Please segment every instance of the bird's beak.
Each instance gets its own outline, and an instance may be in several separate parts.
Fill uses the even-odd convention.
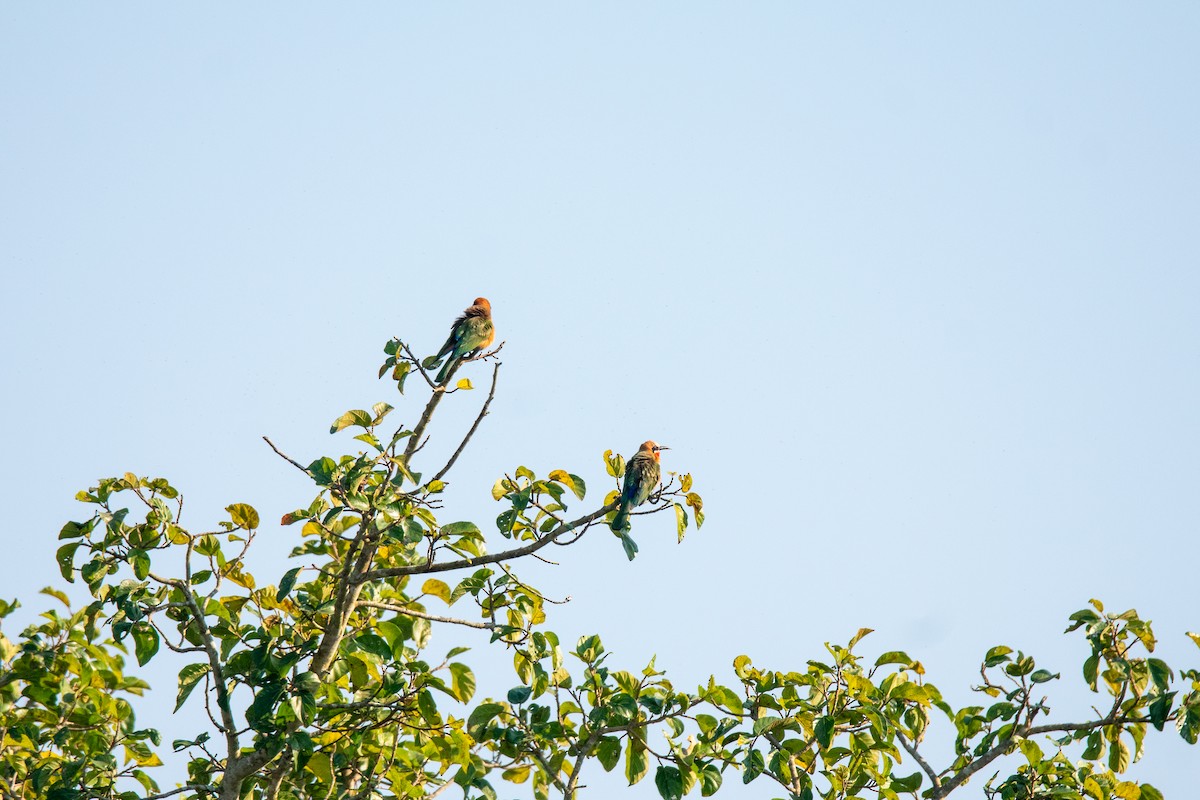
[[[663,446],[659,445],[657,449],[661,451],[664,450],[669,450],[670,448],[666,446]]]

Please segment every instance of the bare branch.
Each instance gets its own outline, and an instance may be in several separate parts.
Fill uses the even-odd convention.
[[[145,797],[144,800],[160,800],[188,791],[195,791],[216,792],[216,787],[209,785],[202,785],[188,784],[169,791],[163,792]]]
[[[402,459],[407,468],[412,456],[418,448],[425,430],[437,406],[446,393],[443,386],[434,386],[431,396],[422,415],[408,440]]]
[[[356,604],[361,607],[367,607],[394,612],[431,621],[455,624],[478,629],[491,630],[497,626],[493,623],[474,621],[430,614],[418,611],[406,606],[370,601],[361,600]]]
[[[268,437],[264,435],[262,438],[272,449],[275,453],[302,472],[311,477],[311,474],[308,469],[280,451]]]
[[[487,416],[489,407],[495,395],[498,373],[502,362],[497,362],[494,366],[490,391],[486,400],[473,424],[457,449],[443,468],[434,476],[434,480],[439,480],[449,471],[465,448],[479,426],[484,417]]]
[[[910,743],[906,737],[897,729],[896,734],[902,746],[913,758],[930,779],[932,785],[935,790],[941,787],[941,782],[939,777],[932,767],[919,753],[915,743]]]
[[[401,346],[407,355],[409,360],[414,364],[421,375],[431,389],[436,389],[437,385],[430,377],[419,359],[416,358],[411,349],[406,343],[401,342]]]

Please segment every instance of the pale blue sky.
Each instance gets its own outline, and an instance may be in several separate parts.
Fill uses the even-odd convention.
[[[78,5],[24,3],[0,8],[0,263],[3,267],[4,480],[11,500],[0,586],[38,610],[37,588],[59,580],[52,556],[60,523],[85,512],[70,498],[103,474],[164,474],[185,492],[190,525],[213,525],[228,502],[251,502],[268,520],[311,499],[301,477],[260,442],[265,433],[301,462],[352,447],[324,431],[341,411],[385,400],[414,415],[375,374],[384,341],[397,334],[432,352],[452,319],[476,294],[491,297],[505,351],[499,396],[471,451],[452,475],[453,516],[490,524],[492,480],[517,464],[578,471],[603,498],[602,452],[653,438],[670,446],[666,467],[692,471],[707,502],[708,525],[678,547],[667,516],[635,520],[641,557],[627,564],[617,541],[598,532],[523,575],[574,601],[553,611],[550,627],[568,639],[598,631],[623,665],[641,666],[653,653],[682,686],[730,673],[735,655],[790,669],[869,625],[864,653],[906,648],[955,702],[965,703],[984,649],[1003,641],[1065,676],[1056,710],[1076,714],[1093,700],[1076,686],[1085,644],[1060,635],[1067,616],[1095,596],[1153,618],[1167,660],[1200,663],[1183,631],[1200,629],[1193,572],[1200,487],[1200,274],[1196,259],[1200,195],[1200,8],[1192,4],[612,4]],[[1136,775],[1183,799],[1200,783],[1200,754],[1171,735],[1152,736]],[[515,682],[503,657],[452,631],[433,647],[471,641],[480,686],[499,693]],[[450,450],[482,398],[456,395],[430,451]],[[282,574],[292,531],[263,531],[259,578]],[[722,797],[775,797],[764,778],[744,790],[731,778]],[[170,739],[197,724],[145,711]],[[173,672],[164,671],[157,697],[174,697]],[[623,796],[655,797],[651,782]]]

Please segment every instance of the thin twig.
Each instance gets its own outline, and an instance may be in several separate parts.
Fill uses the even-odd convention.
[[[420,360],[417,359],[408,345],[402,342],[401,346],[407,355],[409,359],[417,368],[419,372],[431,389],[436,389],[437,385],[429,376],[427,372],[424,368]]]
[[[208,785],[204,785],[188,784],[169,791],[147,796],[144,800],[160,800],[187,791],[197,791],[216,792],[216,787]]]
[[[499,369],[503,362],[497,362],[494,366],[490,391],[487,398],[474,422],[459,446],[444,467],[434,476],[433,480],[439,480],[449,471],[465,448],[479,426],[484,417],[488,415],[488,410],[495,394]]]
[[[361,607],[367,607],[394,612],[431,621],[455,624],[483,630],[492,630],[497,626],[493,623],[473,621],[457,618],[435,615],[421,612],[406,606],[370,601],[361,600],[356,604]]]
[[[280,451],[268,437],[264,435],[262,438],[273,449],[275,453],[298,469],[311,477],[311,474],[308,469],[297,462]]]

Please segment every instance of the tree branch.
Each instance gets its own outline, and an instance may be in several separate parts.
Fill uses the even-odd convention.
[[[367,607],[390,611],[435,622],[451,623],[478,629],[491,630],[497,626],[493,623],[473,621],[457,618],[435,615],[421,612],[405,606],[363,600],[355,604],[360,607]]]
[[[488,414],[488,410],[495,394],[499,369],[502,364],[498,361],[494,366],[490,391],[488,396],[473,424],[457,449],[443,468],[434,476],[433,480],[439,480],[449,471],[463,451],[479,426],[484,417]]]
[[[311,477],[311,474],[308,469],[280,451],[268,437],[264,435],[262,438],[272,449],[275,453],[305,474]]]
[[[142,800],[161,800],[168,797],[188,791],[199,791],[212,792],[216,791],[216,787],[209,785],[201,785],[187,784],[179,787],[175,789],[147,796]]]
[[[932,800],[939,800],[967,781],[972,776],[1007,751],[1015,741],[1037,735],[1049,733],[1088,730],[1116,725],[1150,722],[1149,718],[1132,718],[1117,714],[1124,696],[1123,690],[1109,714],[1102,719],[1084,723],[1055,723],[1021,728],[995,745],[991,749],[956,773],[931,793]]]
[[[501,552],[443,563],[429,563],[373,570],[361,575],[359,581],[369,581],[415,574],[424,574],[470,568],[515,559],[535,552],[555,541],[559,537],[581,526],[591,523],[617,508],[618,503],[612,502],[578,519],[560,526],[541,538],[525,546]]]
[[[931,780],[932,787],[936,790],[940,788],[941,782],[939,777],[932,767],[919,753],[915,743],[910,743],[904,735],[897,729],[896,734],[902,746],[914,759],[920,767]]]
[[[424,411],[407,443],[402,457],[405,467],[408,467],[412,456],[418,448],[422,436],[437,406],[446,393],[445,386],[435,386],[432,390],[431,398],[428,402]]]

